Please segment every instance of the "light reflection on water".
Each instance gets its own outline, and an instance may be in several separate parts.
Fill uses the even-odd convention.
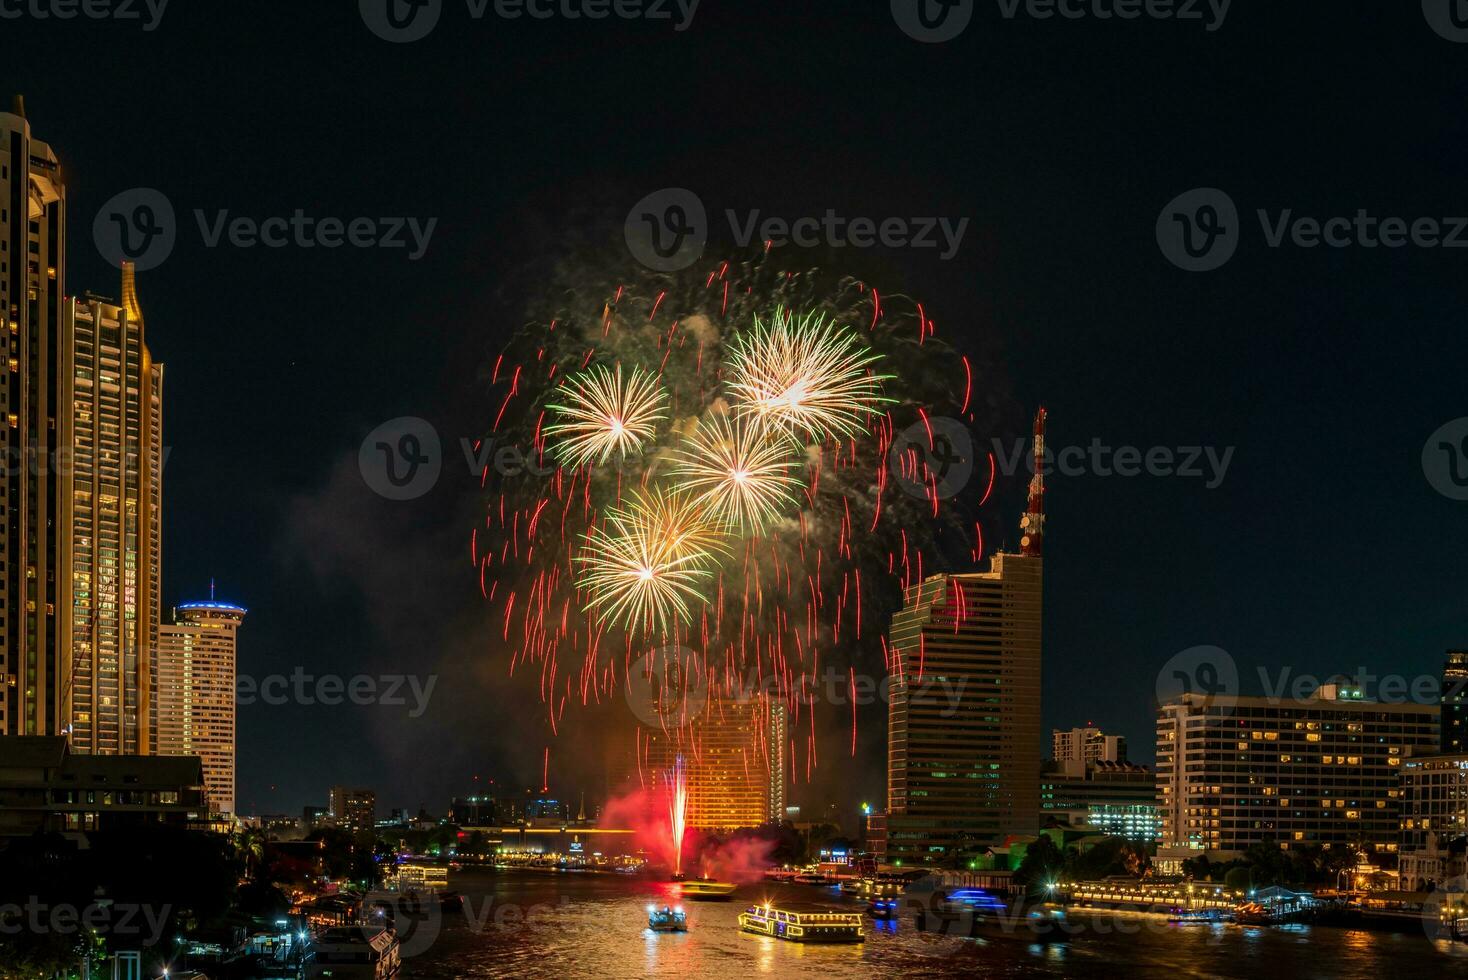
[[[466,897],[466,912],[446,912],[427,951],[404,961],[404,980],[488,977],[563,977],[569,980],[615,980],[645,977],[706,977],[729,980],[748,975],[791,977],[945,976],[1124,978],[1131,980],[1277,976],[1295,980],[1374,980],[1395,976],[1433,976],[1468,970],[1468,944],[1430,943],[1420,931],[1384,932],[1297,926],[1279,929],[1222,925],[1175,927],[1153,917],[1123,914],[1094,919],[1080,912],[1070,918],[1083,934],[1066,942],[1035,942],[1030,934],[975,940],[918,932],[910,921],[868,921],[867,942],[855,945],[805,945],[740,932],[736,918],[746,905],[763,900],[811,902],[860,910],[833,889],[766,884],[744,887],[729,902],[685,903],[672,885],[620,876],[497,874],[477,872],[455,876],[452,885]],[[685,905],[690,932],[657,934],[646,929],[646,905]],[[489,923],[485,929],[471,927],[474,918]]]

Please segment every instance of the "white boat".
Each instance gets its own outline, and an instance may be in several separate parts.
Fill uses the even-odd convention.
[[[401,956],[398,942],[392,930],[374,926],[350,926],[328,929],[313,942],[309,951],[305,975],[308,979],[327,978],[335,980],[396,980],[401,968]]]

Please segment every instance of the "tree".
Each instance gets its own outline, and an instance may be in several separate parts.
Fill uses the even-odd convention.
[[[1015,883],[1025,887],[1030,895],[1041,894],[1060,877],[1066,866],[1066,859],[1064,854],[1049,835],[1042,835],[1030,844],[1020,865],[1013,875]]]

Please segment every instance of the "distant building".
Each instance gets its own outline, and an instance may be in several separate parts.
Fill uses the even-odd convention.
[[[1105,760],[1088,763],[1083,760],[1074,759],[1045,764],[1040,783],[1040,811],[1042,823],[1053,817],[1072,829],[1122,837],[1138,842],[1155,843],[1161,835],[1161,816],[1156,801],[1157,791],[1155,775],[1149,767]]]
[[[314,806],[308,805],[303,808],[301,822],[302,831],[307,833],[323,825],[329,812],[328,807]]]
[[[1106,734],[1090,725],[1084,728],[1072,729],[1068,731],[1052,730],[1053,759],[1057,762],[1079,761],[1085,763],[1107,762],[1122,763],[1127,761],[1125,736]]]
[[[372,790],[335,786],[329,791],[329,814],[337,827],[354,832],[375,831],[375,794]]]
[[[134,755],[90,755],[70,752],[65,736],[0,736],[0,836],[28,836],[38,832],[79,833],[159,826],[185,827],[205,814],[201,760],[193,757],[166,758]]]
[[[1442,680],[1440,703],[1440,717],[1441,731],[1440,752],[1450,754],[1468,752],[1468,650],[1447,651]]]
[[[1306,699],[1241,697],[1222,703],[1201,693],[1184,694],[1160,705],[1157,720],[1157,783],[1163,818],[1163,846],[1234,852],[1262,842],[1296,845],[1365,845],[1395,852],[1400,842],[1401,767],[1414,752],[1432,751],[1439,743],[1437,706],[1410,703],[1377,703],[1363,699],[1358,688],[1336,683],[1324,685]]]
[[[211,600],[178,605],[173,622],[160,627],[158,649],[158,753],[165,755],[197,755],[203,760],[207,796],[212,813],[233,813],[235,808],[236,702],[237,633],[247,611],[241,606],[215,601],[211,585]]]
[[[458,826],[494,827],[498,822],[498,811],[493,798],[474,796],[476,797],[456,798],[451,802],[448,814],[448,822]]]
[[[1410,891],[1426,890],[1429,885],[1442,886],[1451,879],[1468,872],[1465,862],[1465,850],[1468,846],[1468,753],[1410,757],[1401,764],[1401,835],[1399,860],[1400,888]]]

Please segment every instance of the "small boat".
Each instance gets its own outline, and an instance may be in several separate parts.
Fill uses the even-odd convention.
[[[777,908],[767,903],[748,907],[739,917],[741,930],[794,942],[813,943],[849,943],[866,941],[861,914],[810,905],[786,905]]]
[[[653,905],[647,907],[649,928],[655,932],[687,932],[686,914],[681,907],[671,908],[665,906],[660,910]]]
[[[305,975],[309,980],[320,978],[363,978],[367,980],[396,980],[401,969],[401,956],[398,941],[391,930],[380,927],[352,926],[328,929],[313,942],[308,953]]]
[[[1191,909],[1175,908],[1169,911],[1167,920],[1170,924],[1185,925],[1210,924],[1222,922],[1224,917],[1221,909],[1213,908]]]
[[[686,881],[686,874],[680,871],[672,874],[669,881],[676,882],[682,882]]]
[[[894,898],[876,898],[869,903],[866,911],[868,915],[875,919],[895,919],[898,915],[898,900]]]
[[[832,879],[823,874],[817,873],[802,873],[796,875],[793,879],[795,883],[802,884],[827,885],[832,883]]]
[[[717,881],[710,879],[702,878],[683,882],[681,891],[685,898],[704,901],[729,899],[736,887],[734,883]]]

